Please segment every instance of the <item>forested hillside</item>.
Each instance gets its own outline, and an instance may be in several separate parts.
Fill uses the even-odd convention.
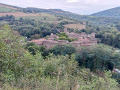
[[[105,17],[117,17],[115,18],[120,17],[120,12],[119,14],[120,10],[120,7],[115,7],[117,8],[114,8],[106,10],[96,13],[92,14],[92,16]]]

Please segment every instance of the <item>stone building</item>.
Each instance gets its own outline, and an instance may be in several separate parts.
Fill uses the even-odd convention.
[[[33,42],[40,46],[44,46],[48,49],[54,47],[52,46],[58,45],[71,44],[76,47],[85,46],[90,46],[98,44],[97,43],[97,39],[95,37],[95,33],[90,34],[82,33],[79,34],[72,32],[71,33],[66,30],[68,29],[64,29],[64,32],[69,36],[67,37],[74,39],[78,39],[75,41],[69,42],[66,40],[57,40],[59,37],[57,35],[51,34],[48,38],[44,38],[30,41],[28,42]]]

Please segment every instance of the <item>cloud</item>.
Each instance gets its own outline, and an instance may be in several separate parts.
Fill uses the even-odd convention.
[[[28,2],[32,3],[34,1],[32,0],[25,0]]]
[[[98,2],[98,0],[93,0],[93,2]]]
[[[97,3],[101,4],[103,2],[99,3],[99,0],[85,0],[84,2],[87,4],[96,4],[94,3],[98,4]],[[103,0],[101,0],[101,1],[102,1]]]
[[[79,0],[67,0],[68,3],[72,3],[79,2]]]

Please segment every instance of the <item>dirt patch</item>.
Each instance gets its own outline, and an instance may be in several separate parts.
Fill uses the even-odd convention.
[[[0,13],[0,16],[12,15],[16,17],[20,17],[29,16],[39,16],[40,14],[28,13],[18,12],[14,12],[12,13]]]

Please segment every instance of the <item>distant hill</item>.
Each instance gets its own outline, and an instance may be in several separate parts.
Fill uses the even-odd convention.
[[[92,14],[92,16],[107,17],[120,17],[120,7],[115,7],[117,8],[114,8],[106,10],[96,13]]]
[[[4,13],[15,12],[21,11],[21,9],[19,7],[8,5],[0,3],[0,13]]]
[[[0,15],[1,13],[0,17],[2,15],[6,15],[6,13],[9,15],[14,15],[12,16],[17,15],[13,13],[17,12],[18,14],[20,12],[29,14],[27,13],[35,13],[33,14],[38,13],[46,13],[54,15],[55,15],[59,16],[57,15],[63,16],[67,18],[72,18],[76,19],[80,18],[80,19],[85,17],[86,19],[87,16],[77,14],[66,11],[59,9],[43,9],[39,8],[31,7],[24,8],[10,5],[8,5],[0,3]]]
[[[91,16],[85,15],[81,15],[73,13],[59,9],[44,9],[32,7],[23,8],[15,6],[9,5],[4,4],[0,3],[0,16],[12,15],[16,17],[21,17],[34,19],[41,20],[46,19],[46,21],[49,21],[50,19],[50,23],[52,21],[53,23],[55,19],[56,20],[59,15],[59,17],[58,21],[60,21],[60,16],[61,18],[64,17],[65,19],[72,20],[73,20],[73,18],[76,23],[81,22],[88,22],[93,25],[97,26],[101,26],[100,25],[107,27],[105,26],[108,25],[113,24],[113,22],[117,22],[120,21],[120,18],[115,19],[114,16],[120,16],[119,14],[120,8],[115,8],[115,10],[113,9],[105,10],[105,11],[93,14]],[[100,16],[100,17],[96,17],[96,16]],[[102,15],[104,17],[101,17]]]
[[[25,12],[34,13],[42,13],[40,12],[45,13],[45,12],[48,13],[64,13],[68,11],[64,11],[60,9],[44,9],[31,7],[26,7],[28,8],[23,8],[24,13]]]

